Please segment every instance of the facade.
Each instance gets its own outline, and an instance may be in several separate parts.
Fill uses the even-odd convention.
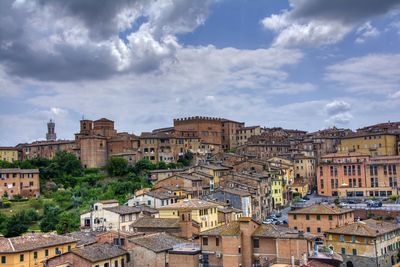
[[[259,126],[250,126],[246,127],[243,127],[236,130],[236,146],[240,146],[245,145],[250,137],[258,135],[261,135],[262,131],[262,128]]]
[[[398,254],[400,247],[400,226],[391,222],[379,221],[370,219],[363,221],[359,221],[334,229],[325,231],[327,235],[326,244],[329,246],[335,251],[341,254],[344,260],[343,266],[371,266],[398,266],[400,259],[398,258]]]
[[[200,227],[200,232],[214,228],[218,226],[218,205],[204,200],[196,199],[184,199],[183,201],[159,208],[159,214],[160,218],[182,218],[184,222],[186,217],[187,218],[198,223]]]
[[[142,215],[142,209],[139,207],[133,207],[124,205],[120,206],[117,201],[111,200],[106,201],[101,201],[94,203],[92,211],[81,214],[80,221],[82,229],[89,229],[93,231],[103,231],[107,230],[124,231],[133,231],[131,224],[136,220]]]
[[[36,141],[29,144],[20,144],[16,146],[21,152],[21,159],[23,160],[28,159],[32,159],[37,157],[41,157],[51,159],[55,156],[58,151],[65,151],[74,154],[80,159],[80,153],[77,145],[74,140],[58,140],[56,141]]]
[[[337,152],[342,153],[355,152],[370,155],[371,157],[382,156],[393,156],[397,155],[398,149],[397,141],[397,137],[395,133],[381,132],[359,132],[354,134],[346,136],[341,138],[340,145],[338,145]]]
[[[157,189],[162,188],[167,188],[174,187],[183,191],[189,192],[191,196],[195,197],[199,197],[205,195],[209,192],[209,185],[210,181],[199,176],[191,174],[184,173],[180,174],[174,175],[157,182],[154,187]]]
[[[64,254],[48,259],[46,262],[46,267],[62,267],[67,266],[92,267],[98,267],[102,266],[107,267],[124,267],[128,266],[129,262],[128,254],[125,250],[121,249],[116,246],[107,243],[103,244],[97,244],[97,243],[74,249]]]
[[[267,174],[234,173],[226,175],[221,178],[221,184],[224,188],[237,189],[249,192],[251,195],[251,209],[252,213],[251,217],[257,221],[262,221],[266,217],[272,212],[273,205],[271,189],[271,177]],[[245,214],[245,211],[242,212]],[[237,206],[234,208],[238,208]]]
[[[0,160],[10,162],[18,161],[19,159],[19,152],[17,148],[15,147],[0,147]]]
[[[9,198],[19,195],[25,197],[38,197],[40,194],[40,186],[39,169],[23,169],[15,168],[13,169],[0,169],[0,196],[7,194]]]
[[[318,179],[318,194],[326,196],[353,197],[385,197],[398,194],[398,173],[397,171],[400,167],[400,156],[385,156],[371,157],[368,155],[359,154],[354,152],[346,154],[330,154],[322,157],[321,163],[319,164],[317,173]]]
[[[139,196],[135,196],[129,199],[128,202],[128,206],[132,206],[145,205],[152,208],[157,209],[164,206],[175,203],[177,202],[178,198],[184,198],[184,196],[179,196],[175,194],[171,191],[161,188],[159,188],[145,193]]]
[[[66,253],[76,247],[77,240],[70,237],[46,233],[29,233],[21,236],[10,238],[5,238],[0,235],[0,266],[9,267],[20,266],[18,267],[43,266],[44,261],[61,254]]]
[[[281,226],[271,225],[261,225],[247,217],[243,217],[238,220],[211,230],[205,231],[200,234],[201,239],[202,253],[201,263],[205,266],[220,266],[224,267],[239,266],[247,267],[258,266],[270,266],[275,263],[282,264],[289,264],[294,256],[295,263],[298,264],[308,257],[313,250],[313,244],[316,237],[311,234],[301,232]]]
[[[214,189],[219,187],[220,183],[220,178],[226,174],[230,172],[230,168],[225,166],[212,164],[201,164],[190,168],[188,172],[195,172],[204,173],[210,176],[210,190],[213,191]]]
[[[219,189],[207,196],[208,198],[219,201],[223,203],[227,203],[228,204],[233,208],[240,210],[245,217],[250,217],[253,215],[251,198],[251,194],[249,191],[232,188],[221,188],[223,187],[219,188]]]
[[[349,224],[354,223],[354,210],[350,209],[340,208],[323,204],[316,204],[301,209],[289,211],[288,216],[288,222],[289,228],[293,228],[293,229],[322,236],[324,232],[333,229]]]

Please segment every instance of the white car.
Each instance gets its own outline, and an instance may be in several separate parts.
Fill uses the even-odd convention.
[[[271,219],[267,219],[262,222],[264,224],[273,224],[274,222],[275,221]]]

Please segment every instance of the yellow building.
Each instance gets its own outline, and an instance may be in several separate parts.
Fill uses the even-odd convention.
[[[212,181],[210,181],[210,189],[213,190],[219,187],[220,182],[220,178],[226,174],[230,172],[230,168],[224,166],[211,164],[202,164],[204,165],[199,165],[191,168],[189,171],[190,172],[198,171],[209,175],[212,176]]]
[[[0,160],[11,162],[17,161],[19,160],[18,153],[18,149],[13,147],[0,147]]]
[[[273,179],[272,182],[272,192],[273,204],[273,208],[277,208],[282,206],[284,205],[283,186],[282,179]]]
[[[65,253],[76,247],[77,240],[71,237],[56,235],[57,234],[39,233],[24,234],[26,235],[10,238],[6,238],[0,235],[0,267],[11,267],[16,266],[20,267],[43,266],[44,261],[57,255]]]
[[[186,216],[190,216],[188,218],[196,222],[200,225],[200,232],[207,230],[212,229],[218,226],[218,205],[210,202],[198,199],[185,199],[185,200],[159,208],[159,218],[178,218]]]
[[[379,156],[392,156],[397,155],[397,142],[395,134],[383,133],[355,133],[357,134],[347,136],[342,138],[337,148],[338,153],[356,152],[369,155],[372,157]]]
[[[394,223],[369,219],[368,220],[351,223],[335,229],[330,229],[325,232],[327,237],[324,244],[343,256],[344,263],[348,266],[393,266],[398,264],[399,260],[397,256],[400,245],[400,226]]]
[[[292,185],[292,192],[295,193],[299,194],[300,197],[305,197],[309,191],[309,186],[307,181],[305,180],[299,179],[295,179],[294,183]]]

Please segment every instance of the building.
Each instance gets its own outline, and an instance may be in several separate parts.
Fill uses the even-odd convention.
[[[228,204],[233,208],[240,210],[245,217],[250,217],[253,215],[252,206],[252,201],[251,194],[249,191],[232,188],[228,188],[220,187],[219,189],[207,196],[210,199],[216,200]]]
[[[208,164],[202,164],[194,166],[190,168],[189,167],[189,172],[197,172],[197,174],[205,173],[205,174],[209,175],[210,179],[210,190],[213,191],[214,189],[219,187],[220,183],[220,178],[230,172],[230,168],[225,166],[212,164],[206,163]]]
[[[243,128],[245,124],[246,123],[233,121],[231,120],[226,120],[226,119],[222,121],[222,149],[227,150],[231,149],[237,146],[237,136],[238,130]]]
[[[324,204],[316,204],[300,209],[289,211],[288,216],[288,226],[293,229],[322,236],[324,232],[333,229],[349,224],[354,223],[354,210],[345,208],[341,208]]]
[[[173,174],[178,174],[182,173],[186,171],[186,169],[162,169],[158,170],[154,170],[150,171],[150,178],[149,178],[152,183],[155,183],[169,177],[175,175]]]
[[[237,189],[249,192],[251,195],[251,209],[252,213],[251,217],[257,221],[261,221],[271,213],[273,208],[273,203],[271,189],[271,181],[272,177],[268,174],[251,173],[237,173],[236,172],[226,175],[221,178],[221,184],[224,188]],[[246,214],[246,211],[243,211],[243,214]],[[239,208],[238,206],[234,206],[235,208]]]
[[[189,241],[164,233],[155,233],[139,237],[131,238],[127,241],[130,243],[129,253],[130,251],[133,266],[154,267],[162,267],[166,266],[171,267],[178,267],[182,266],[195,267],[199,266],[199,256],[201,252],[199,246]]]
[[[43,266],[44,261],[61,254],[66,253],[76,247],[77,240],[71,237],[45,233],[29,233],[18,237],[6,238],[0,235],[0,266],[9,267],[17,266],[21,267],[38,266]]]
[[[124,267],[128,266],[130,260],[129,255],[125,250],[121,249],[117,246],[105,243],[106,244],[98,244],[97,243],[89,245],[78,248],[75,248],[66,253],[56,256],[46,261],[46,267],[58,267],[69,266],[90,267],[94,266],[115,267]]]
[[[51,119],[47,124],[47,128],[48,130],[46,136],[46,140],[49,141],[56,141],[57,139],[57,137],[55,131],[55,124]]]
[[[318,194],[326,196],[353,197],[385,197],[398,194],[398,176],[397,171],[400,167],[400,156],[384,156],[372,157],[354,152],[345,154],[331,154],[323,156],[318,168],[317,176],[318,182]]]
[[[397,135],[393,133],[385,132],[358,132],[351,135],[346,136],[341,138],[340,145],[338,145],[337,150],[338,153],[342,153],[355,152],[368,155],[372,157],[381,156],[395,156],[398,152]]]
[[[58,140],[54,141],[37,141],[27,144],[20,144],[16,146],[21,152],[21,159],[23,160],[27,159],[31,159],[39,157],[50,159],[54,158],[57,152],[61,151],[65,151],[71,153],[80,158],[80,153],[79,148],[74,140]]]
[[[107,230],[124,231],[132,231],[134,230],[130,227],[132,223],[140,217],[143,216],[142,209],[139,207],[125,206],[127,205],[120,206],[116,200],[108,200],[104,201],[100,201],[93,204],[93,210],[85,213],[81,214],[80,219],[81,229],[89,229],[93,231],[103,231]]]
[[[159,188],[145,193],[139,196],[135,196],[129,199],[128,202],[128,206],[132,206],[145,205],[154,209],[157,209],[164,206],[171,204],[176,203],[179,198],[184,199],[182,198],[186,198],[183,196],[179,196],[175,194],[173,192],[163,188]]]
[[[246,126],[248,127],[243,127],[236,130],[236,146],[240,146],[245,145],[250,137],[258,135],[261,135],[262,131],[263,131],[261,127],[259,126]]]
[[[400,247],[400,226],[394,223],[382,221],[378,221],[371,219],[363,221],[358,221],[351,224],[345,225],[335,229],[327,230],[326,233],[327,237],[326,241],[326,245],[331,247],[335,251],[341,254],[344,260],[344,266],[398,266],[400,259],[398,258],[398,254]]]
[[[17,195],[24,197],[38,197],[40,194],[40,186],[39,169],[24,169],[15,168],[11,169],[0,169],[0,196],[7,194],[10,199]]]
[[[196,222],[199,224],[200,228],[199,227],[200,232],[214,228],[218,226],[218,205],[214,203],[203,200],[197,199],[184,199],[183,201],[159,208],[159,214],[160,218],[182,218],[182,222],[187,220]]]
[[[184,173],[180,174],[177,174],[169,177],[157,182],[154,187],[157,189],[162,188],[174,188],[179,189],[187,192],[186,194],[197,198],[203,195],[206,195],[209,191],[210,185],[210,179],[202,178],[204,177],[196,175],[193,173],[191,174]]]
[[[202,250],[201,263],[205,266],[219,266],[223,267],[240,266],[244,267],[261,266],[273,266],[273,264],[290,264],[293,258],[294,262],[298,267],[300,263],[305,263],[308,257],[314,254],[314,243],[317,236],[277,225],[261,225],[247,217],[243,217],[238,220],[222,226],[200,233]],[[336,262],[340,262],[341,256]]]
[[[15,147],[0,147],[0,160],[10,162],[18,161],[19,159],[19,152],[17,148]]]

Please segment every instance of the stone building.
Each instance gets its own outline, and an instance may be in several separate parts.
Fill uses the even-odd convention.
[[[39,169],[23,169],[15,168],[13,169],[0,169],[0,197],[7,193],[8,197],[12,198],[17,195],[24,197],[38,197],[40,194],[40,186]]]
[[[288,216],[288,223],[289,227],[298,230],[309,233],[313,233],[322,237],[324,232],[333,229],[349,224],[354,223],[354,210],[345,208],[341,208],[324,204],[314,204],[314,205],[300,209],[289,211]]]
[[[51,119],[47,124],[48,131],[46,135],[46,140],[49,141],[56,141],[57,139],[56,133],[55,130],[55,124]]]
[[[20,154],[17,147],[6,147],[2,146],[4,147],[0,147],[0,160],[11,162],[18,161],[20,158]]]
[[[326,233],[327,237],[326,241],[326,245],[331,247],[335,251],[341,254],[344,260],[343,266],[398,266],[400,260],[398,257],[398,252],[400,248],[400,226],[394,223],[382,221],[378,221],[371,219],[363,221],[358,221],[351,224],[345,225],[335,229],[327,230]]]
[[[263,128],[262,128],[259,126],[249,126],[245,127],[242,127],[236,130],[236,147],[239,146],[245,145],[250,137],[255,136],[261,135],[262,131],[263,133]]]

